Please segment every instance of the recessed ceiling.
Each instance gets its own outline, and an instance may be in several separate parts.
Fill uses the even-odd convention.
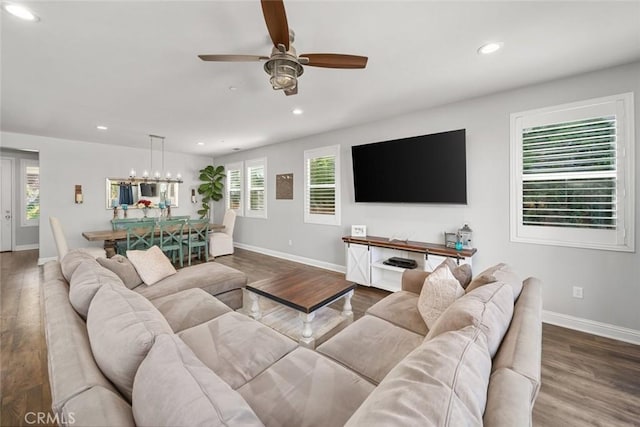
[[[290,26],[296,31],[295,48],[300,52],[340,52],[370,57],[365,70],[338,70],[307,67],[299,82],[299,94],[288,97],[272,89],[261,63],[215,63],[199,61],[197,54],[238,54],[269,55],[271,47],[260,4],[256,1],[148,1],[24,2],[41,20],[37,23],[25,23],[2,12],[2,131],[147,148],[149,133],[166,136],[166,150],[213,155],[279,142],[372,121],[454,101],[640,59],[640,2],[578,1],[569,2],[403,1],[285,1]],[[505,47],[496,55],[477,55],[477,48],[490,41],[502,41]],[[108,123],[108,131],[97,131],[97,123]],[[304,109],[305,115],[292,116],[293,108]]]

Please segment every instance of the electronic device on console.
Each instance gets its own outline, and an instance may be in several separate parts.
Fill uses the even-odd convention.
[[[391,257],[383,262],[383,264],[402,268],[409,269],[414,269],[417,267],[417,263],[415,260],[411,259],[396,257]]]

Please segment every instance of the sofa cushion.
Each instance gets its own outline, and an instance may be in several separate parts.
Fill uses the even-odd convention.
[[[68,252],[62,259],[60,263],[61,269],[64,277],[69,284],[74,273],[77,268],[83,261],[90,260],[96,260],[90,253],[81,249],[73,249]]]
[[[66,424],[61,422],[60,425],[74,426],[74,425],[91,427],[114,426],[122,427],[135,426],[131,405],[124,400],[120,395],[108,389],[97,386],[82,392],[66,402],[62,409],[61,414],[62,420],[66,420]]]
[[[464,295],[464,290],[446,265],[441,265],[432,272],[426,279],[418,300],[418,309],[424,320],[428,328],[431,329],[433,325],[444,311],[458,298]]]
[[[375,384],[377,384],[408,354],[422,343],[424,337],[420,335],[394,325],[377,317],[367,315],[341,331],[322,345],[318,347],[317,351],[333,359],[360,374]]]
[[[150,286],[170,276],[174,275],[177,271],[159,247],[155,245],[146,250],[128,250],[126,253],[127,257],[134,266],[140,277],[145,284]]]
[[[103,374],[109,378],[125,397],[130,401],[134,377],[139,366],[151,347],[157,335],[173,333],[170,326],[161,314],[148,300],[123,286],[105,285],[100,288],[92,301],[87,318],[87,328],[94,357]]]
[[[492,358],[496,353],[509,326],[513,315],[512,287],[507,284],[498,282],[483,286],[467,294],[453,303],[442,315],[430,330],[425,339],[430,340],[445,332],[461,329],[469,325],[473,325],[477,327],[486,335],[489,349]]]
[[[513,300],[517,299],[522,289],[522,281],[508,265],[504,263],[500,263],[488,268],[473,279],[466,289],[467,293],[472,291],[484,285],[500,281],[508,284],[512,287],[513,293]]]
[[[85,322],[69,303],[69,287],[63,279],[45,280],[43,285],[45,328],[52,406],[54,413],[60,413],[62,407],[69,399],[90,387],[99,386],[116,391],[99,369],[92,354]],[[56,273],[58,262],[51,262],[44,265],[45,277],[50,277]]]
[[[412,352],[395,367],[369,396],[348,421],[345,426],[381,426],[481,426],[486,403],[486,397],[491,365],[484,334],[473,325],[460,330],[448,332],[422,344]]]
[[[125,257],[121,255],[115,255],[109,259],[102,257],[96,259],[100,265],[115,273],[123,282],[127,288],[132,289],[143,283],[133,264]]]
[[[148,286],[144,284],[136,288],[135,291],[150,299],[157,298],[178,292],[182,290],[194,288],[200,288],[215,296],[215,295],[235,289],[241,289],[247,284],[247,278],[245,274],[237,270],[215,262],[207,262],[200,264],[191,266],[180,269],[176,274],[168,277],[152,286]]]
[[[356,374],[319,354],[305,348],[297,348],[278,361],[238,390],[260,418],[266,425],[279,426],[342,426],[372,391],[374,386]]]
[[[171,295],[151,300],[151,303],[162,313],[174,332],[178,332],[206,322],[215,318],[221,315],[232,311],[229,307],[201,289],[188,289]]]
[[[159,335],[147,356],[142,362],[135,377],[133,388],[133,412],[137,426],[264,426],[243,398],[211,370],[204,365],[180,339],[172,335]]]
[[[74,308],[82,317],[86,319],[90,304],[99,289],[106,284],[125,287],[118,276],[109,270],[102,267],[93,259],[81,261],[71,278],[69,294],[70,301]]]
[[[472,277],[472,270],[470,264],[460,264],[459,266],[453,258],[447,257],[443,262],[443,264],[447,265],[456,279],[457,279],[463,289],[466,289],[471,281]]]
[[[235,312],[231,312],[218,317],[208,322],[180,332],[179,336],[191,349],[201,361],[211,369],[234,389],[239,388],[275,362],[294,349],[298,345],[294,341],[266,326],[248,317]]]
[[[418,310],[418,295],[412,292],[404,291],[398,291],[387,296],[369,308],[366,312],[366,314],[372,315],[392,323],[395,325],[424,336],[428,331],[426,324]]]

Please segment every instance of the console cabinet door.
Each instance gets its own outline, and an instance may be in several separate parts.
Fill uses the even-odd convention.
[[[347,259],[346,266],[347,264],[346,280],[362,285],[370,286],[370,256],[369,245],[352,244],[354,243],[348,245],[347,250]]]

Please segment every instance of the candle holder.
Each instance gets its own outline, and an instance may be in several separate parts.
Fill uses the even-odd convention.
[[[113,219],[118,219],[118,208],[119,207],[115,206],[113,208]]]

